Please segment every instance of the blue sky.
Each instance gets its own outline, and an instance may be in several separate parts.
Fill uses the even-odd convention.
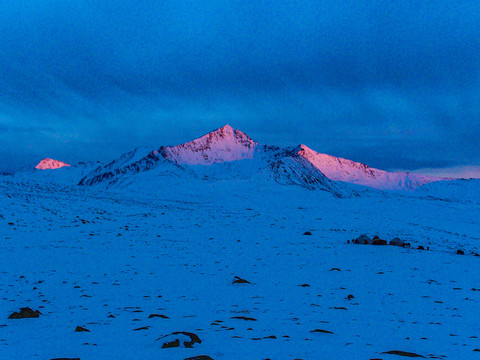
[[[291,146],[303,143],[318,151],[349,158],[385,169],[447,168],[480,164],[480,3],[476,1],[301,1],[79,1],[32,0],[0,2],[0,169],[11,170],[50,157],[69,162],[92,160],[108,161],[137,146],[172,145],[192,139],[227,123],[242,130],[259,142]]]

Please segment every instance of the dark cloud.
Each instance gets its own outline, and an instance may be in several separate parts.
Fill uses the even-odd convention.
[[[120,2],[34,0],[0,3],[0,139],[4,145],[0,167],[7,168],[48,152],[74,160],[106,159],[137,145],[175,143],[187,140],[229,122],[261,141],[290,145],[302,142],[320,151],[334,151],[380,167],[409,169],[480,162],[476,134],[480,134],[480,4],[475,1],[451,1],[421,2],[410,0],[395,2],[365,1],[228,1],[124,1]],[[28,134],[11,130],[18,127],[29,130]],[[374,148],[365,147],[371,143],[379,144]]]

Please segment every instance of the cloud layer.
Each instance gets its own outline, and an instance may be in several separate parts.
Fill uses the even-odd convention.
[[[365,1],[207,1],[127,1],[118,2],[33,0],[0,3],[0,138],[2,144],[0,168],[10,169],[36,161],[42,157],[55,157],[68,162],[93,159],[108,160],[136,146],[174,144],[188,140],[227,123],[243,130],[260,142],[287,145],[305,143],[320,152],[327,152],[387,169],[412,169],[479,164],[480,100],[480,5],[477,1],[395,2]]]

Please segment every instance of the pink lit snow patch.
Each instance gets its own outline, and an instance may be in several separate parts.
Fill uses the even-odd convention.
[[[209,165],[213,163],[227,162],[252,158],[257,143],[244,133],[239,130],[233,129],[229,124],[225,126],[209,133],[195,140],[176,146],[168,146],[163,149],[167,158],[180,164],[197,165]]]
[[[309,161],[326,176],[333,180],[347,182],[370,187],[382,190],[401,190],[399,189],[413,190],[428,183],[436,181],[447,180],[444,178],[417,174],[405,172],[390,172],[373,168],[361,163],[355,162],[350,160],[319,153],[302,144],[297,149],[297,154],[302,156]]]
[[[61,168],[67,166],[72,166],[68,164],[60,161],[48,158],[46,158],[42,160],[35,166],[36,169],[43,170],[56,169]]]

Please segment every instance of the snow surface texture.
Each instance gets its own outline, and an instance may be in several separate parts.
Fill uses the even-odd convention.
[[[474,359],[479,346],[480,259],[470,252],[480,252],[479,202],[443,201],[430,197],[370,191],[354,197],[338,198],[327,192],[269,182],[188,180],[178,177],[167,177],[156,183],[155,194],[144,195],[130,191],[103,190],[97,187],[31,187],[11,181],[0,181],[0,264],[0,359],[50,359],[64,357],[78,357],[82,359],[163,359],[180,360],[202,354],[218,359],[402,359],[396,355],[381,353],[392,350],[412,352],[431,358]],[[363,233],[389,239],[397,236],[413,245],[409,249],[393,246],[352,245],[345,242]],[[179,331],[196,333],[202,341],[191,348],[161,348],[163,337]],[[26,306],[43,313],[38,319],[7,320],[10,314]],[[252,284],[232,284],[235,276],[248,280]],[[91,332],[74,332],[79,325]],[[429,251],[416,250],[417,245],[429,247]],[[456,255],[456,249],[463,249],[466,255]]]

